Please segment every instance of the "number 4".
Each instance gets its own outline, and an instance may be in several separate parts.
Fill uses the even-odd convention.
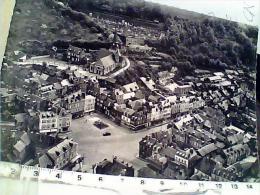
[[[251,184],[247,184],[247,188],[250,189],[254,188],[253,187]]]

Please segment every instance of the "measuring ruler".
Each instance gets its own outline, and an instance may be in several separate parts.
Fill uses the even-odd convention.
[[[163,179],[157,179],[116,176],[101,175],[97,174],[75,172],[33,167],[4,162],[0,162],[0,195],[3,193],[10,194],[10,190],[15,189],[17,194],[17,188],[21,185],[20,189],[24,194],[29,195],[31,189],[37,189],[32,194],[54,194],[56,195],[60,193],[71,194],[82,194],[90,192],[90,194],[129,194],[133,195],[143,194],[147,195],[154,194],[180,195],[211,194],[213,195],[218,194],[237,194],[246,195],[244,194],[256,195],[260,195],[260,183],[221,182],[195,181]]]

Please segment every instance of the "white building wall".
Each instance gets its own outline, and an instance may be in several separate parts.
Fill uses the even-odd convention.
[[[86,113],[95,111],[95,104],[96,98],[94,96],[88,95],[85,97],[85,101],[84,112]]]

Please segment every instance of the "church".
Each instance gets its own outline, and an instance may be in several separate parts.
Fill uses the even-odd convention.
[[[118,67],[120,67],[122,63],[122,56],[120,52],[120,47],[118,42],[115,38],[110,49],[108,50],[100,50],[97,56],[97,60],[91,64],[90,63],[89,72],[92,73],[97,74],[102,76],[106,75],[110,73]],[[116,33],[115,36],[116,38]]]

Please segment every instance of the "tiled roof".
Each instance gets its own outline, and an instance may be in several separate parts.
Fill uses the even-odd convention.
[[[111,52],[110,51],[105,49],[102,49],[96,52],[97,58],[98,59],[104,58],[105,57],[111,55]]]
[[[19,152],[23,152],[21,151],[25,150],[26,146],[24,142],[20,140],[20,141],[17,142],[14,146],[14,148]]]
[[[212,172],[212,173],[216,175],[224,178],[231,181],[235,181],[237,178],[236,174],[234,172],[226,170],[222,168],[214,168]]]
[[[217,148],[214,143],[210,143],[212,144],[209,144],[199,149],[198,152],[201,156],[204,156],[216,150]]]
[[[135,113],[135,110],[128,108],[125,109],[125,113],[126,113],[131,116],[132,115]]]
[[[210,159],[206,158],[203,158],[199,161],[198,161],[197,165],[194,167],[205,174],[210,176],[216,165],[216,163]]]
[[[26,146],[28,146],[31,142],[30,138],[27,133],[24,133],[21,137],[20,139],[23,141]]]
[[[121,87],[127,92],[133,92],[139,90],[139,87],[137,83],[136,82],[130,83]]]
[[[171,147],[166,147],[168,148],[163,148],[163,151],[162,149],[161,154],[163,154],[167,157],[174,158],[177,151],[177,150]]]
[[[105,67],[109,67],[113,65],[114,63],[115,65],[115,60],[114,60],[112,55],[112,54],[99,59],[96,63],[96,64],[101,65]]]

